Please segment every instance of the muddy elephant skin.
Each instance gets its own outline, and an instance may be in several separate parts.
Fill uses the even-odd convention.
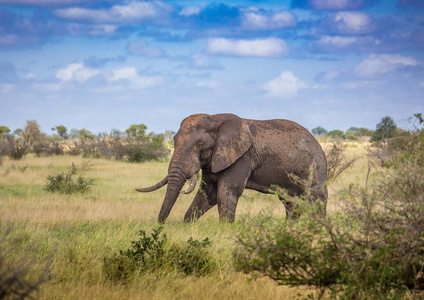
[[[217,205],[220,219],[233,222],[235,217],[236,208],[238,200],[245,188],[254,190],[264,193],[273,193],[271,187],[278,186],[285,189],[292,196],[304,194],[305,190],[305,185],[301,183],[312,179],[311,196],[311,201],[322,201],[324,214],[327,200],[327,190],[325,185],[327,172],[327,165],[324,153],[319,144],[307,129],[294,122],[280,119],[262,121],[245,119],[232,114],[220,114],[214,115],[196,114],[190,116],[183,120],[179,129],[174,138],[175,150],[170,163],[167,177],[151,187],[135,189],[140,192],[149,192],[157,189],[167,184],[166,195],[159,214],[158,220],[161,224],[166,220],[186,180],[191,178],[191,184],[187,191],[181,193],[189,193],[195,189],[198,171],[202,170],[202,178],[199,190],[185,215],[184,220],[189,221],[196,220],[211,208]],[[284,202],[287,216],[291,216],[292,210],[291,203]]]

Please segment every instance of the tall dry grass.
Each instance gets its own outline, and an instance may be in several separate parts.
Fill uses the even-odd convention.
[[[211,251],[219,266],[219,271],[205,277],[180,277],[172,274],[158,278],[148,273],[124,285],[112,283],[105,278],[102,269],[104,255],[127,249],[141,228],[148,231],[158,225],[156,221],[166,189],[150,193],[141,194],[134,191],[137,187],[150,185],[165,177],[167,170],[167,163],[153,162],[134,164],[98,159],[65,156],[39,157],[30,156],[20,161],[5,159],[0,167],[0,228],[3,233],[9,221],[11,230],[2,246],[9,263],[18,263],[23,256],[32,261],[33,273],[28,275],[36,278],[52,251],[55,251],[49,271],[51,279],[42,285],[38,295],[40,299],[247,299],[291,299],[306,291],[279,286],[267,279],[254,280],[234,271],[231,261],[235,232],[240,223],[231,224],[219,223],[216,207],[196,222],[184,223],[182,219],[195,194],[181,195],[174,207],[164,227],[164,231],[172,241],[183,242],[192,237],[200,240],[208,237],[213,241]],[[68,170],[73,162],[84,177],[95,179],[94,186],[85,194],[66,195],[49,193],[43,189],[48,175]],[[238,204],[236,220],[246,216],[262,213],[284,218],[285,214],[284,207],[274,195],[266,195],[251,191],[245,191]],[[347,148],[347,154],[361,156],[354,166],[343,174],[329,188],[329,213],[338,206],[332,202],[334,194],[342,187],[354,182],[362,182],[365,178],[367,167],[364,144],[351,144]]]

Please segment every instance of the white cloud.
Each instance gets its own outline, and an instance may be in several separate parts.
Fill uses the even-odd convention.
[[[189,7],[184,7],[179,14],[183,16],[187,16],[198,15],[201,11],[201,7],[195,6],[187,6]]]
[[[73,63],[64,68],[59,69],[56,73],[56,78],[57,78],[63,81],[76,81],[80,83],[84,83],[85,82],[91,78],[99,74],[99,71],[94,69],[87,68],[81,63]]]
[[[118,27],[119,26],[113,25],[107,25],[99,24],[94,26],[93,26],[91,30],[89,32],[90,35],[106,35],[114,33]]]
[[[251,40],[240,40],[221,38],[210,38],[207,42],[207,51],[212,54],[224,55],[231,56],[254,57],[279,57],[288,54],[288,48],[287,44],[283,40],[275,38],[259,39]]]
[[[118,69],[113,69],[111,73],[113,74],[107,78],[108,82],[122,84],[123,87],[128,88],[135,90],[139,90],[146,89],[162,85],[163,83],[163,78],[159,76],[142,76],[138,74],[137,70],[133,67],[126,67]]]
[[[75,20],[96,22],[97,23],[129,23],[138,22],[158,17],[162,15],[162,13],[166,13],[171,11],[172,7],[169,5],[160,1],[131,1],[123,5],[115,5],[108,9],[90,9],[75,7],[55,10],[55,15],[61,18]]]
[[[265,30],[286,28],[295,27],[296,25],[296,20],[293,14],[287,11],[283,11],[278,13],[271,16],[263,13],[255,8],[250,8],[245,11],[242,20],[242,24],[243,28],[254,30]]]
[[[322,36],[316,43],[317,45],[326,47],[329,46],[340,48],[346,48],[356,43],[358,38],[354,37],[334,36]]]
[[[263,87],[267,92],[267,95],[272,97],[287,98],[291,98],[295,97],[300,90],[308,88],[308,85],[303,81],[297,77],[290,71],[282,71],[279,76],[266,83]]]
[[[105,87],[104,86],[94,89],[94,91],[100,91],[103,89],[118,91],[124,89],[141,90],[163,85],[163,78],[159,76],[141,76],[135,67],[126,67],[115,69],[93,69],[85,67],[83,63],[73,63],[64,68],[59,69],[56,73],[56,78],[61,80],[60,84],[55,85],[51,84],[45,84],[33,87],[40,89],[48,90],[48,89],[52,90],[60,89],[64,83],[70,82],[85,83],[91,78],[95,76],[98,76],[109,83],[109,86]]]
[[[416,66],[422,64],[414,58],[400,55],[390,55],[382,54],[380,55],[372,54],[364,60],[355,68],[355,72],[358,76],[368,78],[373,77],[391,72],[401,67],[410,66]]]
[[[147,42],[143,40],[136,40],[138,41],[133,41],[128,43],[127,45],[127,49],[130,54],[144,56],[151,58],[159,58],[167,55],[166,54],[165,51],[158,47],[149,46]]]
[[[338,12],[331,15],[326,19],[326,21],[330,27],[340,33],[345,34],[361,34],[368,33],[373,30],[375,26],[374,21],[370,15],[366,13],[360,12]]]

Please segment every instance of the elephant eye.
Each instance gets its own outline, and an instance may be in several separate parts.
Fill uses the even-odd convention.
[[[199,144],[198,144],[200,148],[204,148],[205,147],[205,143],[201,141],[200,140]]]

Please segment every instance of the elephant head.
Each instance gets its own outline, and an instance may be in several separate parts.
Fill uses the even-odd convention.
[[[200,169],[206,169],[213,173],[218,173],[232,165],[238,159],[252,146],[252,136],[248,124],[240,118],[231,114],[220,114],[216,115],[196,114],[188,117],[182,121],[180,128],[174,137],[174,143],[175,149],[169,167],[167,176],[156,184],[150,187],[135,189],[140,192],[150,192],[168,184],[164,201],[159,214],[158,220],[161,224],[166,220],[179,194],[187,179],[191,179],[191,183],[188,189],[181,193],[189,193],[193,191],[196,185],[197,175]]]

